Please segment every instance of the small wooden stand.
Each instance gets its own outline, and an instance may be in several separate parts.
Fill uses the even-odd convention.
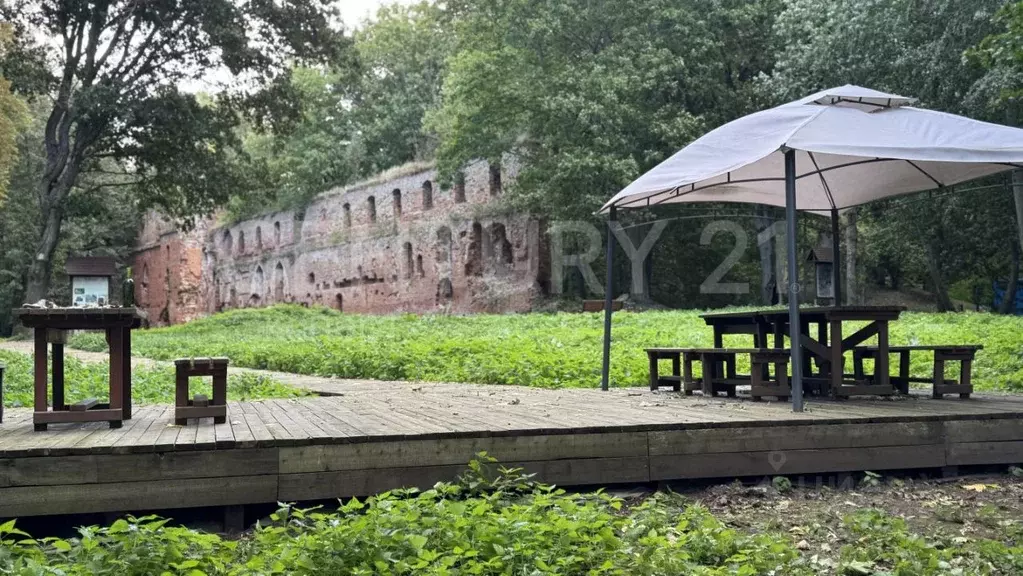
[[[120,428],[123,421],[131,418],[132,411],[131,388],[131,330],[140,326],[146,314],[132,307],[128,308],[22,308],[14,311],[24,325],[34,329],[34,398],[35,410],[33,418],[35,431],[45,431],[49,423],[94,422],[108,421],[111,428]],[[105,330],[109,351],[109,403],[100,403],[92,399],[69,406],[64,399],[64,345],[68,330]],[[53,377],[52,410],[49,409],[47,349],[52,345],[52,371]]]
[[[228,358],[202,358],[200,359],[181,359],[175,360],[176,375],[175,414],[175,424],[185,426],[189,418],[200,418],[213,417],[215,424],[225,423],[227,412],[226,398]],[[203,395],[197,395],[193,398],[189,399],[189,377],[213,376],[213,396],[211,401]]]

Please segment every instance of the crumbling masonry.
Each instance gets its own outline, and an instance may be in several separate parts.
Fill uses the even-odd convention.
[[[503,183],[515,177],[514,169],[476,162],[451,189],[440,189],[435,170],[406,168],[403,175],[324,193],[303,210],[278,212],[223,226],[206,220],[187,233],[155,214],[145,220],[133,264],[137,305],[146,310],[153,325],[175,324],[226,309],[264,306],[284,302],[326,306],[347,312],[378,313],[448,311],[463,312],[529,311],[536,297],[547,291],[548,259],[539,221],[505,211],[499,203]]]

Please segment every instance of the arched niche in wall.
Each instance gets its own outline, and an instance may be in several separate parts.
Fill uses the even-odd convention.
[[[400,218],[402,214],[402,202],[401,193],[400,189],[395,188],[392,192],[392,198],[394,217],[396,218]]]
[[[274,237],[273,241],[274,243],[274,247],[280,246],[281,240],[281,227],[279,221],[275,221],[273,225],[274,231]]]
[[[273,287],[273,301],[279,303],[285,301],[287,292],[287,280],[284,266],[281,262],[277,262],[274,270],[272,279]]]
[[[265,295],[265,274],[261,265],[257,266],[253,274],[252,284],[250,292],[250,301],[252,305],[259,305],[262,301]]]
[[[221,247],[225,255],[230,256],[232,252],[233,248],[233,241],[232,236],[230,230],[225,230],[222,236]]]

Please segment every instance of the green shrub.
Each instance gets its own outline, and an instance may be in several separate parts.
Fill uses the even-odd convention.
[[[105,399],[108,395],[109,363],[84,363],[72,357],[65,357],[65,398],[72,402],[93,397]],[[4,382],[4,405],[10,407],[28,407],[34,404],[33,384],[34,370],[32,357],[25,354],[4,351],[0,351],[0,361],[7,365]],[[144,368],[134,367],[132,373],[132,395],[134,404],[174,403],[174,369],[170,367],[164,368]],[[249,373],[235,373],[229,375],[228,400],[251,400],[267,398],[286,398],[306,395],[308,393],[268,377]],[[207,379],[194,379],[191,392],[211,395],[211,382]]]
[[[343,314],[325,308],[311,309],[295,306],[278,306],[273,308],[234,310],[183,325],[139,332],[133,340],[136,354],[164,360],[193,356],[230,356],[234,365],[304,374],[364,379],[439,381],[555,387],[596,387],[600,381],[602,314],[541,314],[460,316],[426,315],[371,316]],[[974,313],[945,314],[907,313],[891,326],[891,342],[905,344],[985,344],[974,364],[974,384],[980,389],[1023,390],[1023,348],[1018,335],[1023,329],[1023,318]],[[646,383],[648,367],[644,347],[667,346],[712,346],[712,332],[696,311],[615,313],[613,326],[611,381],[617,386],[640,386]],[[73,338],[72,346],[95,351],[106,349],[102,335],[86,334]],[[929,354],[913,354],[912,374],[925,377],[931,375]],[[750,345],[748,336],[727,336],[725,344]]]
[[[156,574],[311,575],[359,574],[428,575],[483,574],[637,575],[678,574],[711,576],[726,575],[810,574],[783,534],[744,534],[726,527],[700,506],[687,505],[677,496],[663,493],[629,510],[622,501],[603,493],[575,494],[531,482],[512,469],[485,481],[475,472],[454,483],[442,483],[427,491],[403,490],[385,493],[362,501],[352,499],[335,512],[284,507],[272,516],[272,521],[236,543],[184,528],[175,528],[154,517],[120,519],[108,528],[82,528],[77,538],[28,540],[9,523],[0,528],[0,573],[35,574],[114,574],[127,576]]]

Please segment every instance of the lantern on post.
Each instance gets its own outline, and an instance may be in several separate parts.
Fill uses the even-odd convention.
[[[810,251],[806,261],[814,263],[816,288],[816,299],[818,304],[834,304],[835,297],[834,274],[834,256],[831,240],[824,238],[817,246]]]
[[[72,300],[71,305],[77,307],[105,306],[110,305],[111,280],[116,274],[116,267],[114,259],[110,257],[68,257],[65,268],[71,283]]]

